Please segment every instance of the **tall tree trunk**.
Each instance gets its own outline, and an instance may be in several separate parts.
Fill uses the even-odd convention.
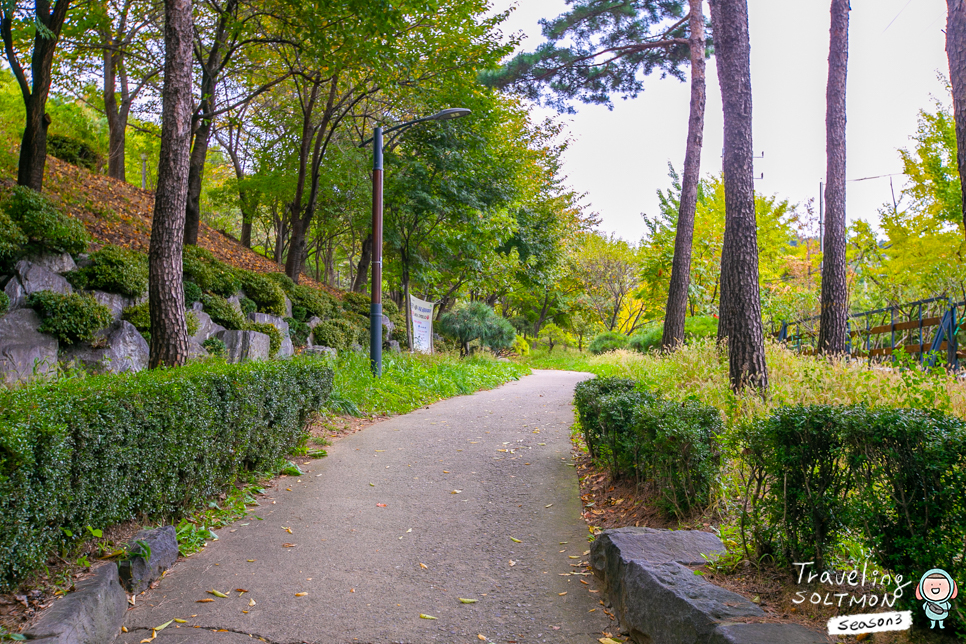
[[[298,283],[302,270],[305,259],[307,247],[304,221],[299,217],[292,216],[288,252],[285,263],[285,273],[296,283]]]
[[[360,256],[355,277],[352,286],[351,291],[359,293],[365,293],[368,276],[369,266],[371,262],[372,254],[372,236],[371,233],[362,241]]]
[[[108,176],[121,181],[126,181],[125,162],[125,149],[127,111],[126,106],[119,106],[117,98],[116,80],[117,70],[121,55],[118,44],[108,32],[101,32],[105,47],[104,52],[104,80],[103,97],[108,128],[109,145],[108,154]]]
[[[200,227],[200,200],[205,164],[211,132],[211,120],[202,118],[195,132],[189,158],[188,190],[186,201],[186,213],[184,229],[184,245],[197,245]],[[211,109],[208,101],[203,100],[201,110],[206,111]]]
[[[831,0],[830,48],[827,93],[827,181],[825,189],[825,226],[822,273],[820,330],[817,345],[818,352],[831,355],[847,353],[848,291],[846,269],[846,95],[850,1],[846,0]]]
[[[964,230],[966,234],[966,0],[947,0],[948,12],[946,34],[946,50],[948,58],[956,127],[958,168],[961,184]]]
[[[12,26],[17,3],[4,3],[0,11],[0,35],[3,41],[6,58],[21,90],[25,106],[25,127],[21,145],[18,169],[18,184],[38,191],[42,190],[46,157],[47,131],[51,120],[45,109],[51,83],[53,58],[65,18],[70,4],[70,0],[56,0],[51,10],[49,2],[36,2],[34,11],[37,22],[44,26],[46,30],[36,29],[31,59],[31,79],[29,85],[15,50]]]
[[[192,110],[192,76],[191,63],[193,30],[191,0],[165,0],[165,61],[161,143],[149,255],[149,307],[151,326],[150,367],[184,365],[188,355],[188,341],[183,290],[182,245],[188,184],[188,159],[190,150]]]
[[[702,9],[703,0],[690,0],[690,37],[691,93],[689,127],[673,259],[666,309],[662,345],[663,350],[671,350],[683,342],[690,281],[690,269],[698,184],[700,179],[700,164],[702,147],[706,98],[705,67],[705,21]]]
[[[767,375],[760,304],[757,237],[754,194],[752,130],[752,101],[747,0],[710,0],[716,52],[716,61],[724,113],[724,157],[723,164],[726,206],[726,218],[722,252],[719,339],[728,338],[729,372],[732,387],[736,390],[748,386],[767,389]]]

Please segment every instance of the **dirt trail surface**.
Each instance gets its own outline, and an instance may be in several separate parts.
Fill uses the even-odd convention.
[[[170,623],[155,639],[156,644],[270,642],[277,644],[419,644],[435,642],[454,644],[505,643],[537,642],[591,644],[614,623],[604,614],[595,580],[587,573],[588,529],[582,518],[570,441],[573,387],[588,374],[537,370],[533,375],[498,389],[452,399],[378,424],[335,443],[326,458],[310,463],[301,479],[287,477],[251,516],[219,532],[219,542],[175,566],[155,589],[137,598],[137,607],[129,610],[120,642],[134,644],[151,637],[151,629],[178,617],[188,623]],[[230,597],[214,598],[211,589]],[[465,605],[458,598],[478,600]]]

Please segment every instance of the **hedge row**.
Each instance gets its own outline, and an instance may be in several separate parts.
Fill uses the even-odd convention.
[[[619,378],[597,378],[577,384],[575,402],[585,440],[592,455],[608,466],[615,477],[634,477],[639,482],[653,482],[660,493],[658,505],[662,511],[673,516],[683,516],[710,503],[714,484],[717,480],[721,462],[717,439],[723,430],[721,415],[715,408],[691,400],[680,402],[663,400],[657,393],[646,390],[632,380]]]
[[[306,417],[323,406],[331,391],[333,372],[323,360],[299,357],[290,361],[254,362],[237,365],[210,363],[174,369],[70,380],[0,394],[0,588],[10,586],[44,564],[51,550],[66,546],[69,540],[60,527],[82,535],[86,526],[100,528],[141,516],[172,516],[183,511],[234,482],[241,473],[269,469],[303,439]]]

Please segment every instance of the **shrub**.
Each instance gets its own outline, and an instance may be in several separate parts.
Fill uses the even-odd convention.
[[[292,306],[292,318],[300,322],[306,322],[308,319],[308,311],[304,307],[298,306]]]
[[[383,314],[390,317],[401,315],[400,309],[396,302],[391,299],[383,300]],[[366,295],[367,301],[371,301],[370,297]],[[368,315],[368,306],[366,310],[366,315]]]
[[[147,255],[110,245],[90,254],[90,265],[67,274],[69,282],[77,288],[115,293],[132,298],[138,298],[146,292],[148,285],[148,264]]]
[[[210,355],[222,358],[227,357],[227,345],[220,338],[214,337],[210,337],[202,342],[202,347],[206,349]]]
[[[210,316],[213,321],[229,330],[243,330],[246,326],[247,322],[240,312],[225,299],[225,298],[207,293],[202,296],[202,300],[204,311]]]
[[[515,328],[506,320],[498,316],[491,307],[482,302],[471,302],[441,316],[439,326],[441,332],[452,337],[459,343],[461,356],[469,355],[469,344],[476,340],[495,351],[503,350],[512,346],[516,336]]]
[[[186,245],[183,250],[183,263],[184,279],[194,282],[204,291],[210,292],[223,297],[230,297],[236,294],[241,287],[241,283],[230,267],[217,260],[211,252],[194,245]]]
[[[717,337],[718,321],[714,317],[708,316],[686,317],[685,324],[685,341],[690,342],[697,339]],[[648,326],[640,330],[630,339],[628,347],[640,353],[644,353],[650,350],[660,348],[663,335],[663,324],[657,323]]]
[[[281,331],[271,324],[266,322],[264,323],[249,322],[247,325],[247,330],[263,333],[269,336],[270,340],[270,357],[274,358],[277,354],[281,346],[283,340]]]
[[[67,136],[52,134],[47,136],[47,151],[53,156],[63,161],[92,171],[97,169],[100,160],[95,150],[87,143]]]
[[[341,351],[350,348],[353,343],[357,342],[360,331],[358,327],[348,320],[344,319],[335,319],[333,320],[326,320],[316,325],[313,331],[313,342],[317,345],[327,346]]]
[[[150,341],[150,332],[151,326],[148,301],[140,304],[125,308],[122,314],[122,319],[127,321],[133,325],[141,334],[146,340]],[[188,335],[193,336],[197,333],[200,326],[199,320],[193,311],[186,310],[185,316]]]
[[[183,282],[183,287],[186,306],[190,306],[195,302],[201,301],[203,293],[199,286],[194,283],[189,281]]]
[[[265,313],[281,317],[286,314],[285,293],[276,281],[262,274],[249,271],[239,271],[239,276],[245,295],[256,303],[259,312]]]
[[[308,338],[311,333],[312,329],[306,324],[304,322],[294,318],[285,318],[285,320],[289,326],[289,334],[292,341],[293,345],[299,347],[307,345]]]
[[[5,292],[0,291],[0,315],[4,315],[8,311],[10,302],[8,297]]]
[[[18,225],[13,221],[5,210],[0,210],[0,268],[13,263],[21,258],[25,253],[24,248],[28,240]]]
[[[211,362],[173,369],[146,371],[121,378],[115,375],[65,380],[55,384],[0,393],[0,586],[8,588],[45,563],[52,550],[68,546],[71,540],[60,528],[81,534],[87,526],[107,526],[144,516],[170,520],[234,483],[242,474],[268,470],[303,440],[306,420],[324,405],[331,390],[333,372],[326,362],[313,358],[300,358],[290,361],[256,362],[237,365]]]
[[[512,346],[512,350],[516,353],[521,356],[526,356],[530,354],[530,348],[529,344],[526,339],[520,335],[516,335],[514,342]]]
[[[368,317],[370,314],[371,297],[367,294],[354,292],[348,292],[343,294],[342,305],[345,310],[362,316]],[[384,309],[391,300],[387,300],[383,303]],[[398,312],[398,306],[395,311]]]
[[[307,317],[316,316],[323,320],[335,317],[340,307],[337,300],[329,293],[303,285],[297,285],[288,293],[293,305],[293,314],[296,306],[306,309]]]
[[[292,293],[291,292],[298,287],[285,273],[277,272],[264,274],[264,276],[274,281],[277,285],[281,287],[286,294]]]
[[[95,300],[92,295],[62,294],[51,291],[40,291],[29,295],[28,305],[38,313],[42,320],[39,331],[56,336],[58,340],[66,344],[89,341],[93,339],[97,331],[111,324],[113,317],[109,309]]]
[[[247,297],[243,297],[239,299],[239,305],[241,309],[243,315],[247,318],[250,314],[255,313],[258,309],[257,304],[252,300]]]
[[[596,335],[588,346],[589,351],[594,354],[598,355],[612,351],[626,348],[628,344],[628,337],[618,332],[609,331]]]
[[[47,251],[68,253],[75,255],[83,252],[87,249],[89,237],[82,224],[59,211],[50,199],[40,193],[18,185],[3,204],[6,212],[27,240],[26,247],[29,252],[40,252]]]
[[[644,353],[655,348],[660,348],[663,335],[663,325],[651,325],[640,330],[632,336],[628,342],[628,348],[640,353]]]
[[[601,402],[604,397],[616,393],[633,392],[636,388],[635,381],[627,378],[599,377],[579,382],[575,388],[574,402],[585,441],[592,456],[597,457],[598,453],[597,446],[600,441],[600,424]]]

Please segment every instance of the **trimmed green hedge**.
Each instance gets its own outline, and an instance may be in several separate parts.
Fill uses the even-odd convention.
[[[285,293],[276,281],[262,274],[249,271],[238,271],[242,287],[247,298],[251,299],[257,306],[257,311],[281,317],[285,315]]]
[[[147,291],[149,270],[147,256],[142,253],[108,245],[90,255],[90,265],[67,274],[68,281],[76,288],[86,290],[99,290],[137,299]]]
[[[70,294],[63,294],[51,291],[39,291],[31,294],[26,303],[37,312],[42,321],[38,331],[56,336],[60,342],[70,344],[89,341],[94,338],[97,331],[110,325],[114,320],[109,309],[96,301],[92,295]]]
[[[61,527],[81,535],[87,526],[101,528],[142,516],[175,516],[233,483],[242,473],[268,470],[303,440],[307,416],[323,407],[331,391],[333,372],[326,361],[314,358],[299,358],[289,361],[254,362],[237,365],[210,362],[175,369],[85,378],[5,392],[0,395],[0,587],[8,588],[45,563],[51,550],[70,544]]]
[[[592,340],[588,346],[589,351],[595,355],[599,355],[608,352],[627,348],[629,339],[626,335],[616,332],[608,331],[597,335]]]
[[[81,222],[61,212],[47,196],[22,186],[16,186],[3,203],[3,209],[10,220],[0,219],[0,260],[10,261],[29,253],[49,251],[54,252],[65,252],[74,255],[86,251],[90,237]]]

